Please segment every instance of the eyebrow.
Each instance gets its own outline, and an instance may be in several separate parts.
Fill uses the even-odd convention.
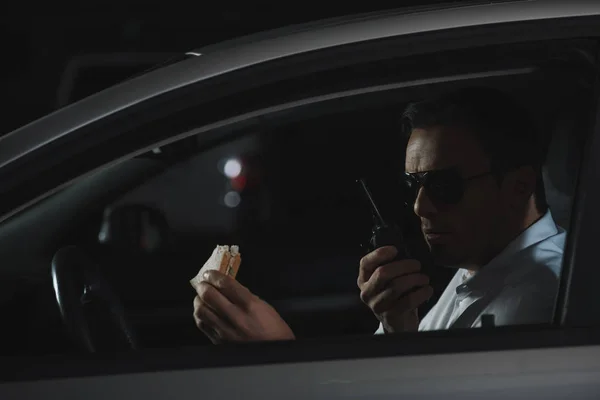
[[[454,165],[452,166],[443,168],[439,168],[423,171],[410,172],[406,171],[406,168],[404,171],[405,173],[413,175],[417,174],[421,174],[433,172],[440,172],[452,170],[459,170],[460,172],[460,169],[458,165]]]

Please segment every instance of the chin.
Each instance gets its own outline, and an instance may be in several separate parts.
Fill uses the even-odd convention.
[[[462,264],[463,258],[454,253],[450,251],[451,249],[444,245],[429,245],[430,250],[432,258],[435,264],[446,267],[453,267],[458,268]]]

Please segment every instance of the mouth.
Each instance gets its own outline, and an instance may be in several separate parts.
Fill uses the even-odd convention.
[[[424,230],[423,233],[425,237],[426,240],[430,243],[435,243],[440,242],[440,243],[446,240],[451,236],[451,232],[432,230]]]

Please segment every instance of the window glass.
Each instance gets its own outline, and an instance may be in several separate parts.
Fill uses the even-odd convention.
[[[380,323],[364,302],[357,282],[360,259],[364,256],[373,225],[372,212],[356,180],[365,176],[379,207],[389,221],[406,217],[406,242],[412,242],[418,255],[426,244],[406,192],[404,172],[423,172],[415,161],[405,160],[406,139],[402,134],[402,113],[408,104],[467,86],[484,86],[500,89],[512,96],[532,116],[540,134],[537,148],[547,156],[543,168],[544,194],[554,218],[556,234],[569,228],[571,207],[589,105],[589,84],[568,60],[555,60],[573,68],[521,68],[518,73],[499,72],[426,81],[395,89],[375,90],[294,107],[223,128],[234,139],[205,149],[202,135],[155,149],[152,153],[127,161],[95,178],[69,187],[45,202],[62,201],[62,213],[55,218],[68,218],[68,208],[90,208],[75,220],[70,217],[59,234],[51,235],[38,262],[45,274],[21,274],[12,280],[3,306],[8,316],[7,343],[18,343],[3,348],[3,352],[79,352],[64,326],[48,270],[54,255],[61,246],[76,245],[98,265],[120,301],[142,348],[210,344],[210,340],[197,327],[193,317],[195,293],[190,282],[217,245],[239,245],[243,260],[236,280],[274,308],[298,338],[350,335],[373,335]],[[451,278],[465,282],[469,276],[431,262],[427,271],[433,291],[432,299],[420,305],[419,314],[424,317],[438,301],[453,309],[436,311],[439,321],[457,320],[473,303],[460,303],[460,297],[442,298]],[[425,187],[443,198],[458,186],[447,186],[447,178]],[[90,327],[110,337],[109,322],[97,322],[92,310]],[[462,175],[462,195],[466,197],[472,176]],[[516,301],[525,301],[523,289],[506,295]],[[560,262],[550,268],[556,283],[560,274]],[[525,276],[520,282],[531,282],[534,294],[537,277]],[[506,236],[494,256],[509,246]],[[551,243],[560,249],[564,235]],[[505,203],[488,212],[497,216]],[[518,154],[520,143],[506,149]],[[445,228],[455,228],[457,223],[447,220]],[[430,150],[422,150],[416,155],[426,158]],[[65,195],[81,190],[67,202]],[[467,151],[463,145],[456,145],[456,152]],[[536,260],[545,249],[527,259]],[[445,325],[431,323],[430,330]],[[428,122],[427,129],[437,126]]]
[[[406,103],[400,91],[347,100],[345,105],[319,104],[276,115],[245,130],[243,138],[193,156],[124,196],[110,207],[146,206],[158,211],[168,223],[170,240],[163,256],[159,250],[154,256],[135,254],[139,244],[134,242],[120,261],[108,260],[103,263],[114,269],[114,281],[121,285],[119,290],[132,316],[139,318],[139,324],[157,325],[148,307],[153,303],[182,324],[176,331],[169,325],[154,326],[147,340],[157,345],[188,340],[191,344],[204,338],[190,323],[190,304],[194,294],[186,279],[194,276],[217,244],[238,244],[243,254],[243,264],[237,278],[239,282],[273,306],[300,338],[334,335],[371,334],[377,329],[377,321],[370,310],[361,302],[356,282],[360,260],[372,229],[371,213],[355,180],[365,175],[381,209],[392,212],[395,206],[386,200],[395,199],[397,173],[404,170],[404,143],[400,136],[400,114]],[[576,160],[564,165],[553,157],[544,170],[548,196],[556,222],[567,227],[573,191],[561,177],[576,174]],[[435,289],[434,298],[419,308],[423,316],[434,305],[456,271],[452,268],[438,268],[428,272]],[[564,154],[566,149],[556,142],[564,139],[564,132],[559,130],[550,144],[550,152]],[[132,229],[138,238],[141,227],[122,223],[123,229]],[[571,143],[571,156],[578,160],[579,144]],[[135,285],[143,275],[144,286]],[[99,258],[110,253],[101,249]],[[164,336],[154,335],[165,330]]]

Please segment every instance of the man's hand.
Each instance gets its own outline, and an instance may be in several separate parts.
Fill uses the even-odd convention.
[[[291,329],[274,309],[268,304],[253,294],[249,290],[234,279],[217,271],[212,270],[206,273],[203,281],[195,286],[197,294],[194,300],[194,318],[199,329],[203,331],[210,339],[214,343],[233,341],[250,341],[289,340],[295,338]]]
[[[397,254],[396,248],[392,246],[386,246],[378,249],[368,254],[361,259],[357,283],[361,291],[361,299],[374,313],[382,324],[386,333],[418,330],[419,320],[417,308],[432,296],[433,290],[429,283],[429,278],[425,275],[420,273],[421,265],[417,260],[406,260],[391,262]]]

